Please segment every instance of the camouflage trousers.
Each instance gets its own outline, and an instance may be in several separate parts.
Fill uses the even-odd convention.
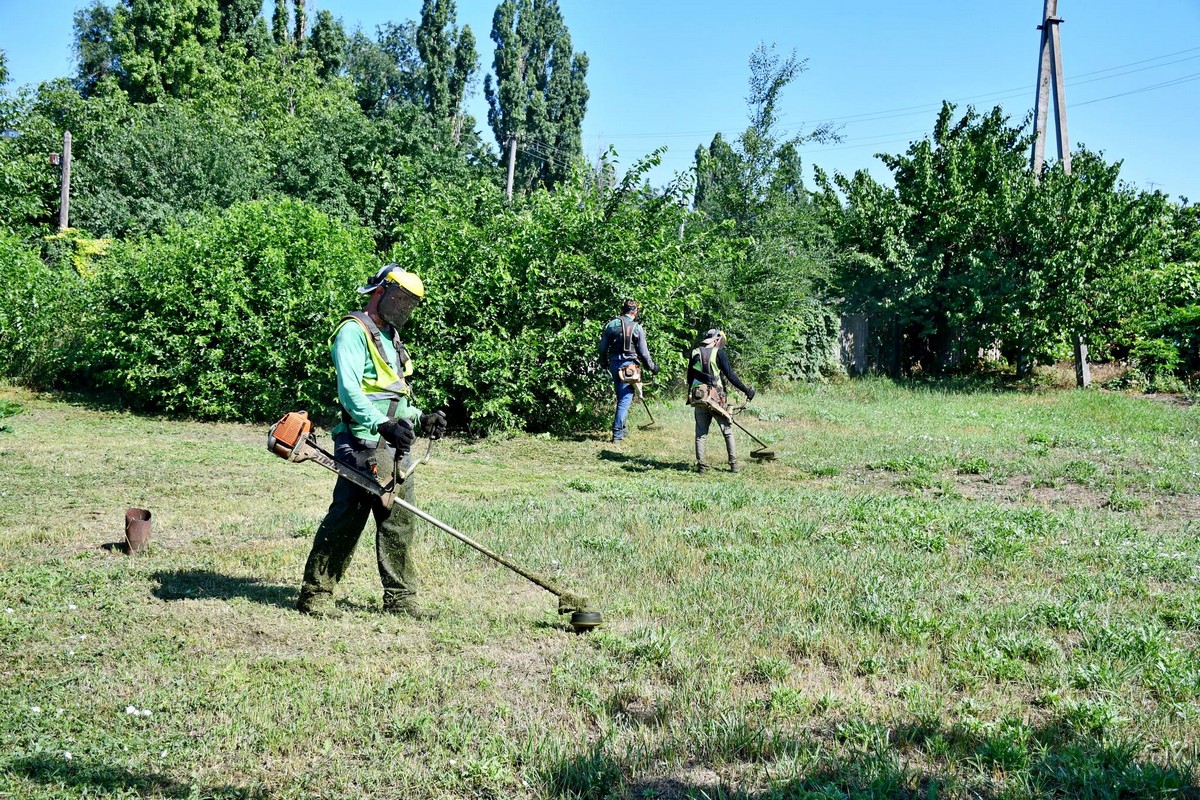
[[[373,516],[376,524],[376,558],[383,589],[384,608],[398,607],[410,602],[417,589],[416,574],[412,549],[416,520],[413,515],[397,506],[385,510],[379,498],[339,476],[333,491],[332,503],[317,531],[305,568],[298,606],[301,610],[315,611],[332,604],[334,590],[349,566],[355,548],[369,518]],[[361,441],[347,434],[335,436],[335,457],[340,461],[369,472],[372,456],[376,459],[380,476],[386,484],[393,472],[394,450],[381,444],[378,448],[370,449]],[[415,501],[414,475],[401,484],[396,496],[410,503]],[[415,457],[410,452],[401,459],[401,471],[411,466]]]

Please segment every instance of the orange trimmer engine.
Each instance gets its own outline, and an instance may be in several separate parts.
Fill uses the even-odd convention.
[[[307,412],[288,412],[272,427],[268,437],[269,449],[280,457],[291,460],[301,442],[305,440],[312,431],[313,423],[309,420]]]
[[[267,449],[276,455],[291,462],[313,461],[375,495],[379,496],[385,508],[390,508],[398,481],[406,478],[409,473],[395,474],[387,485],[381,485],[375,475],[361,471],[350,465],[336,460],[332,454],[320,447],[307,412],[287,412],[268,432]]]

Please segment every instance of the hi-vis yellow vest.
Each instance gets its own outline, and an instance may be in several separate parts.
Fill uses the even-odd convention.
[[[390,362],[383,351],[381,332],[365,312],[352,312],[343,317],[342,324],[352,320],[362,327],[366,336],[368,348],[376,374],[374,378],[369,377],[364,373],[362,388],[367,397],[372,400],[390,400],[401,396],[411,397],[411,389],[405,379],[413,374],[413,364],[406,349],[397,336],[393,336],[393,344],[396,349],[398,364],[394,365]]]
[[[718,366],[715,363],[716,348],[699,346],[691,352],[691,362],[700,362],[697,371],[706,376],[711,376],[711,382],[707,384],[723,390],[723,384]],[[694,378],[692,382],[693,387],[703,382]]]

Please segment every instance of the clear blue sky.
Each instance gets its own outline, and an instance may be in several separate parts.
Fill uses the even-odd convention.
[[[663,167],[651,175],[658,184],[690,166],[694,149],[719,130],[732,136],[745,127],[748,57],[760,40],[808,61],[808,68],[785,93],[779,106],[785,128],[804,130],[824,121],[842,122],[843,143],[805,148],[805,163],[848,173],[866,167],[881,180],[888,176],[873,153],[900,151],[929,132],[942,99],[989,108],[999,102],[1016,121],[1033,106],[1042,0],[972,0],[965,2],[866,0],[852,4],[795,0],[660,0],[559,0],[576,49],[588,52],[591,97],[584,125],[585,153],[590,157],[613,145],[626,166],[661,144],[669,147]],[[1200,201],[1200,0],[1162,0],[1153,4],[1118,0],[1059,0],[1070,140],[1124,161],[1122,176],[1140,189],[1154,188]],[[79,0],[0,0],[0,49],[7,50],[13,83],[33,83],[72,72],[71,19]],[[419,16],[420,0],[309,0],[310,7],[330,9],[351,30]],[[475,30],[484,69],[490,70],[493,49],[489,36],[495,0],[458,0],[458,20]],[[489,142],[481,84],[469,103]]]

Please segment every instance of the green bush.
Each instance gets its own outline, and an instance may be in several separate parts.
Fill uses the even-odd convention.
[[[163,235],[117,245],[94,280],[99,319],[94,327],[91,368],[97,387],[117,390],[132,408],[212,419],[267,421],[290,409],[330,410],[337,399],[327,344],[340,315],[361,305],[354,289],[379,267],[370,238],[363,230],[346,227],[298,201],[245,203],[185,227],[172,227]]]
[[[735,255],[723,240],[702,231],[680,240],[678,205],[638,189],[636,170],[615,188],[599,191],[580,182],[559,187],[552,195],[541,191],[510,206],[496,188],[486,183],[433,187],[424,202],[412,210],[411,222],[401,231],[393,259],[423,276],[428,293],[426,303],[415,317],[410,339],[419,376],[432,384],[420,394],[427,403],[450,403],[451,410],[477,430],[512,428],[559,430],[597,424],[612,402],[611,378],[596,356],[596,344],[603,325],[618,313],[622,297],[638,298],[651,352],[662,368],[659,385],[682,378],[708,290],[708,268],[724,269]]]
[[[47,267],[32,248],[15,235],[0,229],[0,374],[43,388],[60,385],[67,372],[77,361],[85,327],[81,322],[86,309],[84,280],[73,270],[55,270]]]

